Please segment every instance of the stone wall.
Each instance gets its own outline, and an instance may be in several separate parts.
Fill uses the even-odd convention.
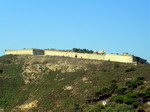
[[[91,59],[95,59],[104,60],[104,55],[91,54],[83,53],[69,52],[60,51],[50,50],[45,50],[45,55],[56,56],[60,56],[64,57],[62,56],[67,57],[80,58]]]
[[[142,58],[127,54],[120,55],[118,54],[94,54],[82,53],[78,53],[70,51],[54,50],[48,50],[32,49],[22,49],[20,50],[6,50],[5,53],[6,55],[10,54],[17,55],[44,55],[55,56],[68,57],[77,58],[92,59],[98,60],[111,61],[117,62],[130,63],[146,63],[146,60],[142,59]]]
[[[118,62],[131,63],[133,62],[133,56],[131,55],[124,55],[110,54],[106,54],[105,56],[105,60],[113,61]]]
[[[19,49],[17,50],[5,50],[5,55],[13,54],[14,55],[33,55],[33,49]]]
[[[44,50],[36,49],[20,49],[16,50],[5,50],[5,55],[13,54],[14,55],[44,55]]]
[[[62,56],[67,57],[79,58],[90,59],[101,60],[105,60],[109,61],[107,60],[111,61],[120,62],[129,63],[133,63],[133,56],[131,55],[124,55],[110,54],[92,54],[82,53],[68,52],[59,51],[49,50],[45,50],[45,55],[56,56],[60,56],[64,57]]]

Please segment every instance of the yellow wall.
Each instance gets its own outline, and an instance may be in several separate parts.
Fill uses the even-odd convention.
[[[72,51],[68,52],[70,51],[64,52],[66,51],[52,50],[48,50],[32,49],[23,49],[19,50],[6,50],[5,53],[6,55],[10,54],[19,55],[43,55],[58,56],[70,57],[77,58],[91,59],[100,60],[114,61],[117,62],[132,63],[134,62],[133,58],[135,58],[131,55],[125,55],[109,54],[92,54],[82,53],[70,52]]]
[[[18,55],[26,55],[24,54],[29,55],[33,55],[33,49],[21,49],[19,50],[7,50],[5,51],[5,55],[11,54]]]
[[[44,50],[36,49],[20,49],[18,50],[7,50],[5,51],[5,55],[11,54],[16,55],[44,55]]]
[[[89,59],[104,60],[108,60],[118,62],[132,63],[133,61],[133,56],[129,55],[124,55],[110,54],[106,54],[102,55],[98,54],[93,54],[81,53],[69,52],[59,51],[49,50],[45,50],[45,55],[56,56],[61,56],[70,57],[74,57],[74,59],[76,55],[78,59],[79,58]]]
[[[110,54],[106,54],[105,56],[105,60],[108,60],[118,62],[122,62],[129,63],[133,62],[133,56],[131,55],[124,55]]]

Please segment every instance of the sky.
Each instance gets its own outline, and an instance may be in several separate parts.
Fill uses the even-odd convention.
[[[34,48],[45,49],[50,48],[61,49],[84,48],[92,50],[103,50],[107,53],[117,53],[121,54],[124,52],[128,52],[136,56],[139,56],[150,61],[150,0],[0,0],[0,55],[4,55],[5,49],[11,49]]]

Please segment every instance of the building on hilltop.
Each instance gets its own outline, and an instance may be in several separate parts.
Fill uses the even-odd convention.
[[[128,54],[129,53],[117,54],[108,54],[104,51],[103,50],[99,51],[95,51],[92,53],[82,53],[74,52],[70,50],[63,50],[47,49],[43,50],[39,49],[20,49],[18,50],[5,50],[5,55],[10,55],[8,54],[17,55],[38,55],[53,56],[70,57],[75,58],[79,58],[88,59],[99,60],[110,61],[126,63],[144,63],[148,62],[146,60],[136,56]]]

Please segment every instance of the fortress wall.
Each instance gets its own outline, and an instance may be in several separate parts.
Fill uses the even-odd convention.
[[[81,59],[81,57],[83,54],[84,53],[79,53],[71,52],[57,51],[49,50],[45,50],[45,55],[56,56],[60,56],[71,57],[75,58],[77,56],[78,59],[80,57]],[[81,56],[79,56],[79,55],[80,55]]]
[[[44,52],[45,55],[56,56],[68,56],[68,53],[67,52],[59,51],[49,50],[45,50],[45,54]]]
[[[18,50],[7,50],[5,51],[5,55],[13,54],[14,55],[33,55],[33,49],[22,49]]]
[[[109,54],[95,54],[81,53],[71,52],[56,50],[48,50],[32,49],[22,49],[20,50],[6,50],[5,53],[6,55],[10,54],[19,55],[42,55],[57,56],[77,58],[92,59],[99,60],[112,61],[116,62],[131,63],[137,62],[142,63],[146,63],[146,60],[142,59],[142,58],[130,55],[125,55]]]
[[[71,52],[57,51],[49,50],[45,50],[45,55],[56,56],[62,56],[69,57],[78,58],[91,59],[100,60],[104,60],[109,61],[107,60],[118,62],[133,63],[133,56],[131,55],[123,55],[109,54],[99,55],[101,54],[95,54],[81,53]]]
[[[83,57],[81,58],[89,59],[104,60],[108,61],[108,60],[116,62],[122,62],[129,63],[133,63],[133,56],[131,55],[123,55],[109,54],[99,55],[101,54],[87,54],[83,53],[85,54],[81,53],[77,53],[78,58]]]
[[[56,56],[63,56],[68,57],[79,58],[92,59],[100,60],[104,60],[105,55],[91,54],[83,53],[69,52],[57,51],[49,50],[45,50],[45,55]]]
[[[133,63],[133,56],[131,55],[122,55],[110,54],[106,54],[105,56],[105,60],[108,60],[118,62],[131,63]]]
[[[105,59],[105,55],[102,55],[98,54],[100,55],[96,54],[88,54],[86,53],[82,54],[84,53],[81,53],[77,54],[79,58],[92,59],[100,60],[104,60]]]

